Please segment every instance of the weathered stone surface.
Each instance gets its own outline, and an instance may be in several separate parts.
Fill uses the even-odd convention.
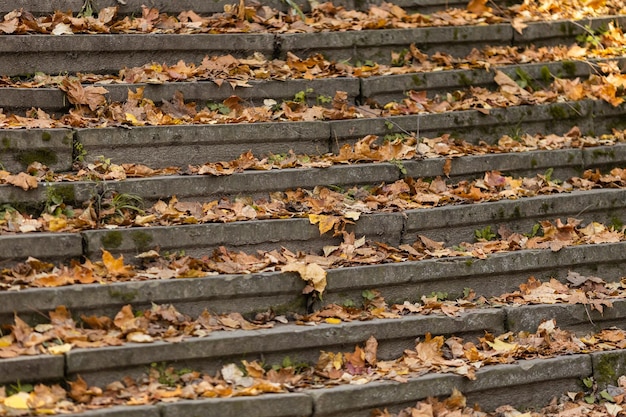
[[[357,61],[369,60],[386,63],[390,62],[392,52],[398,52],[414,44],[423,52],[431,54],[445,46],[446,53],[456,56],[465,56],[474,48],[489,45],[500,45],[509,44],[512,37],[512,29],[510,25],[503,24],[499,25],[444,27],[434,27],[407,29],[386,29],[370,31],[359,31],[283,34],[277,35],[282,58],[289,52],[304,56],[315,53],[323,53],[326,58],[338,61],[350,60],[353,64]]]
[[[453,245],[473,240],[474,231],[489,226],[494,233],[500,225],[505,225],[511,230],[522,233],[529,233],[535,223],[544,220],[555,220],[560,217],[565,222],[569,216],[586,222],[595,221],[607,224],[623,221],[623,208],[626,201],[626,191],[612,189],[578,191],[568,193],[494,202],[460,206],[447,206],[436,208],[406,211],[407,223],[405,238],[411,244],[417,232],[437,241],[445,241],[447,245]]]
[[[587,100],[571,103],[558,103],[541,105],[509,107],[502,109],[491,109],[487,115],[475,110],[458,111],[435,114],[429,113],[407,116],[396,116],[383,119],[379,118],[335,121],[330,122],[332,137],[341,138],[334,145],[334,152],[345,143],[351,143],[370,133],[383,137],[389,134],[412,132],[421,137],[434,137],[446,134],[460,137],[471,143],[478,143],[482,141],[493,143],[505,134],[515,134],[518,128],[523,127],[522,133],[530,134],[551,132],[557,134],[564,134],[576,125],[583,133],[593,129],[592,115],[593,101]]]
[[[82,241],[80,235],[67,233],[26,233],[28,234],[6,235],[0,235],[0,262],[11,264],[24,261],[29,257],[34,257],[43,260],[48,260],[61,261],[79,257],[83,254],[82,247]]]
[[[590,376],[592,372],[590,356],[579,355],[547,359],[520,361],[516,364],[491,366],[485,367],[478,371],[476,381],[470,381],[458,375],[444,374],[430,374],[401,383],[376,382],[364,385],[346,385],[318,391],[314,390],[306,391],[313,397],[317,416],[353,417],[367,415],[370,410],[387,408],[391,411],[397,411],[403,407],[414,406],[416,401],[432,396],[445,396],[450,394],[455,387],[468,396],[468,404],[474,404],[477,400],[483,409],[491,410],[503,404],[510,404],[514,406],[529,407],[546,404],[554,393],[578,390],[580,378]]]
[[[171,101],[175,94],[180,92],[186,101],[195,102],[199,105],[206,103],[218,103],[234,95],[238,96],[248,105],[260,106],[264,105],[264,100],[271,98],[279,103],[284,100],[293,100],[296,94],[311,90],[305,97],[309,105],[316,105],[323,98],[334,97],[337,90],[344,91],[348,94],[348,100],[353,104],[360,91],[358,78],[331,78],[307,80],[298,79],[259,81],[249,81],[249,87],[233,87],[227,82],[219,86],[211,81],[206,81],[153,84],[138,83],[132,84],[96,84],[104,87],[109,92],[104,95],[109,102],[122,102],[127,100],[129,91],[135,91],[140,88],[144,88],[143,97],[158,103],[165,101]],[[55,88],[18,88],[4,87],[0,99],[0,107],[6,112],[18,112],[26,110],[32,107],[40,108],[48,112],[66,112],[72,107],[62,90]]]
[[[589,33],[587,27],[593,30],[595,30],[604,25],[605,26],[612,22],[616,22],[617,25],[623,25],[626,21],[626,16],[614,16],[610,17],[605,17],[582,19],[576,22],[564,21],[555,21],[537,22],[530,24],[523,30],[521,34],[516,31],[513,32],[513,45],[532,43],[537,46],[541,46],[563,44],[569,44],[577,35]]]
[[[136,128],[131,130],[111,128],[97,129],[79,129],[76,133],[76,140],[81,143],[87,153],[86,160],[93,160],[102,155],[117,163],[128,163],[133,162],[145,164],[151,167],[183,166],[235,159],[250,149],[257,157],[291,151],[302,154],[322,154],[329,151],[329,126],[323,122],[304,122],[302,123],[269,123],[247,124],[156,126]],[[146,147],[150,147],[150,152],[146,152]]]
[[[470,87],[481,87],[493,89],[497,88],[494,78],[494,70],[500,70],[515,80],[520,79],[520,72],[535,82],[536,86],[547,86],[555,77],[564,78],[587,77],[593,73],[593,67],[586,61],[564,61],[501,66],[495,67],[490,72],[480,69],[434,71],[394,75],[375,76],[362,79],[362,96],[377,101],[382,104],[403,98],[409,90],[424,91],[428,92],[429,97],[440,95],[460,89]],[[626,57],[617,60],[619,66],[626,64]],[[596,62],[604,62],[609,60],[601,59]]]
[[[76,317],[83,315],[104,315],[115,316],[124,305],[131,304],[135,310],[143,310],[151,308],[152,304],[172,304],[182,313],[195,317],[199,316],[205,309],[215,314],[238,312],[247,315],[272,309],[278,314],[291,313],[306,313],[304,300],[302,293],[305,283],[294,273],[249,274],[209,276],[205,278],[161,280],[151,280],[109,284],[77,285],[52,288],[29,289],[21,290],[17,298],[14,292],[0,292],[0,324],[12,324],[15,314],[31,324],[38,323],[44,319],[41,314],[54,310],[58,305],[63,305]]]
[[[476,310],[453,319],[442,315],[405,317],[401,319],[390,319],[343,323],[336,325],[323,324],[316,326],[279,325],[271,329],[221,332],[214,332],[205,338],[192,338],[176,344],[161,342],[140,345],[132,344],[117,347],[96,349],[76,349],[67,353],[67,369],[69,374],[79,374],[91,384],[104,384],[128,374],[139,375],[152,363],[171,362],[212,374],[221,368],[223,364],[242,360],[262,360],[268,364],[280,364],[286,356],[296,362],[316,363],[320,350],[334,351],[353,350],[355,344],[364,344],[371,335],[379,342],[378,359],[389,360],[399,357],[405,349],[415,349],[415,338],[422,337],[436,327],[438,334],[455,335],[475,339],[486,332],[504,332],[504,312],[500,310]],[[113,356],[117,359],[113,364],[109,359]]]
[[[240,417],[244,416],[267,417],[300,417],[313,415],[313,401],[308,395],[295,393],[284,393],[280,394],[269,394],[256,397],[248,397],[213,399],[193,401],[184,401],[160,405],[161,417],[186,417],[190,416],[217,417]]]
[[[115,406],[108,408],[87,411],[80,413],[73,413],[72,416],[77,417],[161,417],[161,413],[159,407],[155,405],[153,406],[140,406],[137,405],[133,406]]]
[[[260,34],[189,34],[184,36],[173,34],[117,34],[113,35],[101,34],[77,34],[70,36],[35,35],[21,36],[6,36],[0,46],[0,52],[5,58],[0,63],[0,73],[8,76],[27,75],[35,72],[60,73],[67,71],[67,62],[72,61],[72,72],[116,72],[125,67],[141,66],[150,62],[174,64],[180,60],[199,63],[207,55],[230,54],[240,57],[246,57],[252,50],[271,57],[274,50],[274,35],[267,33]]]
[[[578,149],[565,149],[561,150],[518,152],[512,152],[504,154],[492,154],[464,156],[460,158],[452,158],[448,175],[451,179],[447,180],[450,184],[463,179],[473,179],[482,177],[486,169],[498,171],[505,175],[534,177],[538,173],[544,174],[548,169],[552,169],[552,178],[565,179],[580,175],[585,166],[583,162],[583,153]],[[402,161],[407,177],[424,178],[444,177],[444,164],[447,160],[443,157],[435,159]],[[601,147],[596,150],[603,152],[613,152],[613,147]],[[624,159],[617,157],[611,162],[626,161],[626,154]]]
[[[605,389],[610,385],[614,386],[618,385],[617,381],[619,377],[626,374],[626,350],[615,350],[617,351],[599,352],[595,352],[590,354],[592,362],[594,382],[596,382],[600,390]]]
[[[18,381],[22,383],[36,382],[55,381],[63,379],[64,375],[64,366],[65,362],[63,355],[41,355],[39,356],[23,356],[12,358],[3,358],[0,362],[0,384],[7,384],[14,383]]]
[[[25,171],[28,165],[33,162],[40,162],[56,171],[66,171],[71,169],[72,163],[72,151],[73,135],[71,130],[65,129],[0,129],[0,163],[3,169],[14,172]]]
[[[445,293],[452,299],[462,297],[463,288],[471,288],[479,295],[492,296],[516,290],[532,276],[542,280],[554,277],[564,281],[569,269],[579,273],[599,276],[606,280],[612,281],[621,278],[624,265],[622,253],[624,243],[611,244],[575,246],[562,248],[559,252],[544,250],[532,250],[494,254],[482,260],[473,258],[446,258],[421,261],[330,270],[327,278],[328,282],[323,302],[340,304],[347,299],[358,300],[363,290],[378,289],[388,303],[409,301],[418,302],[422,296],[437,292]]]
[[[606,132],[611,132],[613,129],[622,130],[626,129],[626,118],[624,115],[626,112],[626,103],[623,103],[618,106],[613,106],[605,101],[594,101],[594,133],[599,134]]]
[[[129,258],[142,252],[159,247],[162,252],[184,250],[190,256],[201,256],[209,254],[220,246],[224,246],[241,250],[272,250],[284,246],[293,250],[314,251],[321,250],[323,245],[338,244],[340,239],[327,234],[320,236],[318,226],[310,224],[309,219],[289,219],[287,220],[268,220],[226,223],[217,223],[177,226],[158,226],[154,227],[106,230],[93,230],[83,232],[85,243],[85,255],[89,257],[97,256],[103,248],[115,253],[128,254]],[[401,214],[375,214],[362,216],[355,226],[348,228],[360,236],[363,235],[392,244],[399,244],[403,223]]]
[[[559,328],[575,331],[579,335],[594,333],[606,328],[613,327],[624,328],[626,324],[623,319],[626,315],[626,300],[611,300],[612,306],[604,305],[602,313],[591,305],[573,304],[533,305],[514,307],[505,307],[507,322],[506,328],[515,333],[522,331],[535,331],[541,322],[547,319],[554,319]]]

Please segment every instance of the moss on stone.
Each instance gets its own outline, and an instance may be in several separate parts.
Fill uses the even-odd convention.
[[[110,231],[100,238],[101,243],[105,249],[114,249],[120,247],[123,241],[123,234],[119,231]]]
[[[135,245],[136,248],[141,251],[148,249],[153,240],[153,236],[147,232],[141,231],[133,231],[130,236]]]
[[[56,164],[58,160],[57,153],[49,149],[36,149],[34,150],[30,150],[18,152],[16,156],[16,160],[25,167],[29,165],[34,162],[39,162],[45,165],[50,166]]]

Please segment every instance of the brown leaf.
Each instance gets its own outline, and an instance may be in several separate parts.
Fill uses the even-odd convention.
[[[106,104],[105,94],[109,91],[103,87],[97,86],[92,86],[84,87],[78,79],[70,80],[69,78],[65,78],[60,85],[60,89],[67,93],[70,103],[77,105],[87,105],[91,111],[95,111],[97,108]]]
[[[37,178],[26,173],[21,172],[16,175],[11,175],[3,176],[3,180],[5,183],[13,185],[21,188],[26,191],[30,189],[36,189],[38,186],[38,182]]]
[[[481,14],[492,11],[490,7],[486,6],[486,4],[488,0],[470,0],[470,1],[467,6],[467,10],[473,13],[480,14]]]
[[[326,275],[327,277],[327,272],[322,267],[315,263],[306,264],[303,262],[293,262],[287,264],[281,268],[281,271],[286,272],[297,272],[301,278],[310,284],[314,289],[320,293],[323,293],[327,284]]]
[[[134,276],[135,272],[133,271],[133,267],[129,265],[124,265],[123,258],[122,254],[119,258],[115,259],[109,251],[102,249],[103,253],[102,257],[102,261],[106,268],[108,273],[115,277],[125,277]]]

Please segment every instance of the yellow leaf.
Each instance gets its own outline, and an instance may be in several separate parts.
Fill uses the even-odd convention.
[[[29,393],[23,392],[19,392],[15,394],[8,397],[4,400],[4,405],[11,408],[15,409],[26,410],[30,408],[28,404],[30,397]]]
[[[326,323],[331,324],[340,324],[342,321],[340,319],[336,318],[326,318],[325,321]]]
[[[61,354],[68,352],[73,348],[72,344],[68,343],[64,343],[66,344],[59,345],[55,345],[48,348],[48,352],[52,354],[58,355]]]
[[[145,123],[141,121],[140,121],[131,113],[125,113],[126,121],[130,122],[133,126],[143,126]]]
[[[309,220],[311,224],[319,224],[319,230],[321,235],[333,229],[333,227],[341,220],[335,216],[323,215],[309,214]]]
[[[349,211],[345,213],[344,212],[344,217],[348,219],[356,221],[357,220],[360,218],[361,213],[357,211]]]
[[[153,214],[148,214],[150,215],[140,216],[136,216],[134,223],[138,225],[143,225],[155,221],[157,217]]]
[[[2,348],[10,346],[13,342],[13,336],[10,334],[2,337],[0,337],[0,348]]]
[[[51,218],[48,224],[48,226],[49,230],[55,232],[63,229],[67,226],[67,222],[65,218],[58,217],[54,217],[52,218]]]
[[[486,341],[486,342],[490,347],[496,351],[501,353],[514,351],[518,348],[518,344],[511,344],[498,339],[497,338],[494,342]]]
[[[320,293],[324,291],[327,284],[327,278],[326,280],[327,272],[322,267],[315,263],[306,264],[301,262],[294,262],[286,265],[280,269],[284,272],[297,272],[303,280],[307,281],[314,289]]]

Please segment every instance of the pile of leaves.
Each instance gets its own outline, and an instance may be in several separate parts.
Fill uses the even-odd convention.
[[[95,348],[121,345],[125,343],[151,343],[157,341],[177,343],[185,339],[206,336],[215,331],[244,330],[256,330],[290,322],[302,325],[327,324],[377,319],[395,319],[410,315],[443,314],[450,317],[459,317],[469,309],[508,305],[553,304],[581,304],[601,312],[613,306],[613,301],[626,298],[626,281],[608,283],[598,277],[586,276],[570,271],[565,284],[553,279],[543,283],[532,277],[518,291],[488,298],[478,296],[472,291],[466,291],[467,295],[456,300],[442,298],[436,294],[422,296],[421,302],[406,302],[389,306],[377,290],[363,291],[363,306],[351,305],[328,304],[319,310],[306,315],[293,312],[278,316],[271,311],[257,313],[253,319],[246,319],[240,313],[212,314],[205,309],[196,319],[180,312],[172,305],[156,305],[144,311],[133,311],[132,306],[126,304],[114,317],[81,315],[79,325],[64,305],[48,313],[49,321],[31,326],[16,315],[12,325],[3,325],[0,340],[0,358],[6,359],[26,355],[51,354],[63,354],[75,348]]]
[[[171,175],[199,175],[224,176],[236,174],[247,170],[262,171],[291,168],[324,168],[339,164],[391,162],[424,158],[447,158],[442,174],[449,175],[454,158],[470,155],[479,155],[540,150],[573,149],[579,148],[614,145],[625,142],[626,130],[622,131],[614,130],[612,134],[606,134],[599,137],[582,135],[578,127],[574,127],[564,135],[523,134],[514,138],[505,134],[494,144],[485,143],[473,144],[461,139],[445,134],[435,138],[417,138],[412,135],[381,141],[376,135],[368,135],[352,145],[344,144],[337,154],[309,155],[305,154],[296,154],[291,151],[285,154],[271,155],[260,159],[249,151],[230,161],[209,162],[201,165],[190,165],[186,170],[182,167],[172,167],[156,169],[140,164],[117,164],[103,157],[94,162],[81,164],[75,172],[56,173],[41,163],[34,162],[23,172],[12,174],[8,171],[0,170],[0,184],[12,185],[26,190],[35,189],[43,182],[47,183],[66,181],[117,181],[132,178],[141,178]]]
[[[614,387],[611,395],[606,389],[599,392],[569,392],[560,399],[554,399],[549,405],[539,410],[523,413],[508,405],[501,406],[492,412],[486,412],[480,411],[479,405],[470,406],[462,393],[455,389],[451,395],[445,399],[429,398],[423,401],[418,401],[416,405],[405,409],[396,414],[383,410],[376,410],[371,417],[446,417],[450,416],[459,417],[499,417],[504,416],[527,417],[556,417],[575,416],[612,417],[622,416],[626,410],[624,403],[626,388],[626,377],[622,376],[618,381],[618,386]]]
[[[611,72],[607,75],[591,75],[587,80],[555,78],[548,88],[526,85],[522,88],[517,82],[499,70],[495,72],[494,80],[499,88],[495,91],[479,87],[473,87],[429,98],[426,91],[409,91],[406,98],[399,102],[390,102],[383,106],[371,101],[368,106],[356,107],[349,103],[347,92],[337,91],[329,106],[317,104],[309,105],[304,101],[294,100],[278,103],[274,100],[266,100],[262,106],[249,105],[235,94],[219,104],[200,108],[194,103],[186,103],[181,92],[177,92],[171,101],[165,101],[160,105],[145,97],[143,87],[138,87],[135,91],[129,90],[127,101],[108,104],[105,97],[107,90],[101,86],[84,86],[77,80],[65,79],[60,87],[67,93],[68,100],[77,107],[59,118],[52,117],[41,109],[29,111],[26,116],[0,113],[0,128],[24,128],[132,126],[192,124],[212,124],[290,121],[339,120],[369,117],[381,117],[425,113],[438,113],[474,109],[488,114],[490,109],[524,105],[541,104],[589,99],[606,101],[615,106],[621,105],[626,84],[626,75],[621,74],[616,65],[603,65],[603,69]]]
[[[249,81],[300,79],[312,80],[321,78],[354,77],[364,78],[374,76],[426,72],[456,69],[472,69],[479,68],[488,70],[498,66],[544,62],[587,60],[591,58],[601,58],[622,57],[626,49],[626,38],[621,28],[610,22],[604,32],[597,34],[593,33],[581,39],[579,44],[537,47],[533,45],[524,47],[514,46],[490,46],[479,50],[475,49],[465,57],[455,57],[443,52],[438,52],[430,56],[421,52],[413,43],[408,50],[391,53],[391,64],[370,62],[360,65],[326,60],[321,54],[315,54],[303,59],[288,51],[286,60],[268,59],[258,52],[245,59],[226,55],[206,57],[198,64],[180,61],[174,65],[153,62],[140,67],[123,68],[118,74],[75,74],[71,78],[87,84],[138,83],[159,84],[169,82],[211,81],[220,86],[227,83],[234,89],[240,87],[252,87]],[[58,86],[69,76],[36,73],[31,79],[15,79],[0,75],[0,87],[32,88]]]
[[[218,375],[212,376],[191,370],[177,370],[172,367],[154,365],[144,377],[135,380],[128,377],[103,387],[89,386],[82,378],[70,382],[68,391],[58,385],[49,386],[42,384],[9,395],[4,387],[0,389],[0,414],[34,412],[38,414],[67,412],[121,405],[142,405],[186,399],[261,395],[269,392],[276,393],[346,384],[363,384],[379,380],[389,380],[400,382],[432,372],[458,374],[474,380],[476,371],[485,366],[510,363],[520,360],[620,349],[624,348],[625,334],[623,330],[611,329],[581,338],[571,332],[557,328],[554,320],[541,323],[536,333],[505,334],[497,336],[487,333],[476,342],[466,341],[460,338],[427,335],[423,340],[418,340],[414,349],[407,349],[398,359],[378,360],[378,341],[371,336],[363,346],[357,346],[353,352],[322,352],[316,365],[286,363],[268,368],[257,362],[243,361],[241,367],[234,363],[223,366]]]
[[[138,197],[127,194],[108,193],[85,203],[85,208],[74,208],[61,201],[56,204],[54,198],[41,215],[32,215],[9,206],[0,211],[0,230],[4,233],[25,233],[38,231],[69,232],[107,227],[137,227],[259,220],[269,219],[308,218],[312,224],[317,224],[321,234],[331,231],[341,233],[347,224],[355,223],[362,214],[377,212],[391,212],[438,207],[446,205],[476,203],[602,188],[623,188],[626,180],[626,170],[614,167],[608,174],[602,174],[598,171],[586,170],[581,177],[573,177],[563,181],[552,177],[552,169],[534,177],[518,178],[503,175],[497,171],[486,172],[483,178],[461,181],[455,184],[448,184],[445,178],[438,177],[431,181],[407,177],[392,183],[383,183],[379,185],[353,187],[347,190],[335,187],[318,186],[313,189],[297,189],[270,193],[269,198],[224,198],[204,202],[198,201],[180,201],[174,196],[167,202],[160,200],[151,207],[144,210]]]
[[[523,30],[523,21],[570,19],[622,14],[625,10],[623,2],[617,0],[589,1],[574,0],[545,2],[530,0],[507,9],[489,7],[486,0],[471,0],[466,9],[449,9],[428,14],[410,13],[398,6],[390,3],[371,5],[367,11],[349,10],[328,2],[316,5],[306,17],[298,8],[296,13],[286,13],[258,3],[247,7],[242,0],[236,5],[226,5],[223,13],[217,13],[210,16],[201,16],[191,10],[182,12],[176,16],[160,13],[158,9],[142,6],[141,16],[117,18],[118,7],[106,7],[98,11],[86,10],[75,16],[71,13],[56,12],[52,15],[36,17],[24,10],[16,10],[6,15],[0,25],[0,32],[7,34],[34,34],[69,35],[77,33],[97,34],[120,33],[209,33],[213,34],[228,33],[257,33],[261,32],[284,33],[304,33],[308,32],[387,29],[441,26],[490,24],[512,21],[517,30]]]
[[[353,233],[343,232],[343,242],[336,246],[325,246],[322,255],[302,252],[294,253],[285,248],[279,250],[259,251],[255,254],[232,251],[222,247],[214,251],[212,255],[196,258],[184,255],[160,256],[158,252],[152,250],[136,256],[141,266],[126,265],[122,256],[116,258],[104,249],[101,261],[73,261],[68,265],[55,265],[32,258],[0,271],[0,290],[11,291],[32,287],[57,287],[67,285],[118,282],[133,280],[186,278],[196,278],[219,274],[245,274],[276,271],[295,272],[306,282],[305,293],[317,292],[322,293],[326,286],[327,269],[345,267],[462,256],[484,259],[490,254],[530,249],[546,249],[557,251],[566,246],[586,244],[617,243],[626,239],[623,231],[594,222],[579,228],[579,221],[570,218],[564,225],[559,219],[554,223],[543,221],[528,234],[514,233],[503,227],[499,228],[500,239],[486,227],[487,233],[477,233],[478,241],[449,247],[419,234],[414,244],[403,244],[397,247],[360,238],[356,239]],[[485,234],[491,234],[492,241],[484,239]]]

